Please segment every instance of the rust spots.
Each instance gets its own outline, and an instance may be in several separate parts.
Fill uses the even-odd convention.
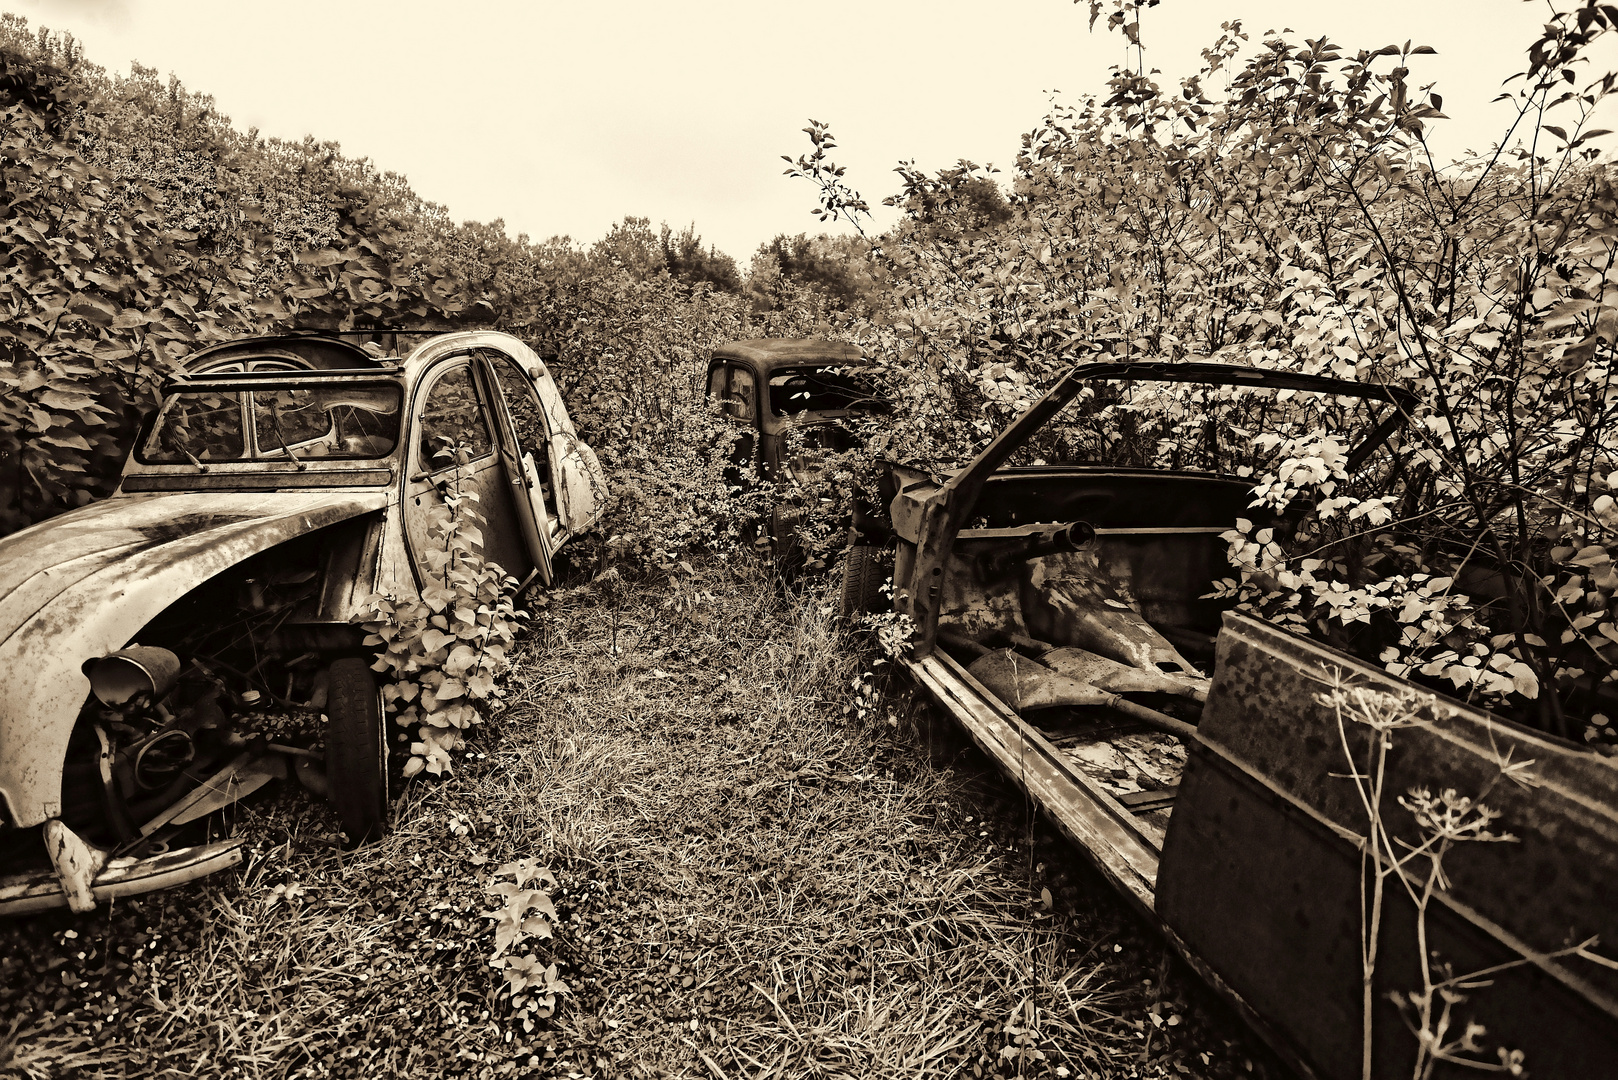
[[[219,512],[183,514],[177,517],[143,524],[135,527],[134,531],[155,544],[167,543],[186,538],[214,529],[249,520],[258,515]]]

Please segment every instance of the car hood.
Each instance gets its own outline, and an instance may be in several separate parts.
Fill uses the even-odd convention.
[[[15,825],[33,826],[60,814],[61,769],[74,722],[90,689],[82,664],[124,646],[153,617],[201,583],[253,555],[311,531],[387,507],[388,492],[291,491],[259,493],[158,493],[117,496],[0,539],[0,790]]]

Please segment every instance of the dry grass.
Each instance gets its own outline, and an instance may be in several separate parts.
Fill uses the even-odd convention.
[[[238,812],[256,848],[246,872],[79,918],[60,913],[0,928],[0,1007],[20,1017],[9,1037],[0,1028],[0,1067],[25,1076],[549,1075],[762,1077],[1101,1076],[1244,1075],[1245,1044],[1222,1037],[1157,943],[1029,812],[970,755],[939,765],[920,744],[926,713],[894,692],[877,716],[857,717],[850,686],[862,665],[820,596],[784,599],[749,567],[716,565],[636,588],[617,580],[560,593],[536,619],[507,708],[448,783],[415,786],[401,803],[394,835],[362,852],[339,852],[328,812],[290,791]],[[572,989],[557,1016],[529,1031],[512,1021],[491,971],[483,883],[501,861],[533,855],[558,873],[561,922],[552,951]]]

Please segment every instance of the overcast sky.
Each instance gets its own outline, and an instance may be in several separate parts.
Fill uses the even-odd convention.
[[[696,230],[742,263],[775,233],[819,232],[811,185],[783,177],[781,155],[805,152],[807,118],[829,122],[841,146],[833,155],[874,208],[898,186],[891,168],[906,159],[932,171],[962,158],[1008,166],[1055,91],[1068,100],[1103,89],[1109,66],[1127,59],[1120,36],[1086,29],[1087,7],[1059,0],[870,0],[862,5],[734,0],[676,3],[669,0],[462,0],[460,4],[399,0],[0,0],[0,8],[78,37],[92,61],[119,72],[136,60],[210,94],[238,126],[294,140],[310,134],[406,176],[420,196],[444,204],[455,219],[505,220],[509,232],[592,241],[626,214]],[[1491,144],[1506,130],[1508,106],[1488,103],[1517,70],[1547,11],[1543,0],[1166,0],[1143,18],[1147,64],[1161,69],[1167,86],[1193,70],[1225,19],[1240,18],[1256,42],[1264,30],[1286,27],[1354,49],[1415,41],[1438,49],[1414,68],[1415,82],[1436,81],[1451,119],[1434,138],[1446,155]],[[1618,48],[1605,47],[1606,69],[1618,66]],[[878,208],[878,228],[892,213]]]

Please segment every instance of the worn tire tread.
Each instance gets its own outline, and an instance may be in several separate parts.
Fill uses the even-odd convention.
[[[874,545],[858,544],[850,548],[844,558],[840,603],[841,614],[846,617],[882,610],[881,588],[888,575],[881,556],[881,549]]]
[[[326,741],[326,769],[330,799],[349,842],[358,845],[380,839],[386,830],[388,812],[387,765],[384,720],[376,681],[363,658],[341,658],[330,666],[327,714],[330,720]]]

